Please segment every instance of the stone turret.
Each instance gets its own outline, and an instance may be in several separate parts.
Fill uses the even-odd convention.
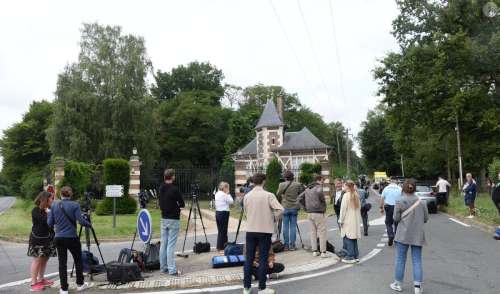
[[[274,148],[280,147],[283,143],[284,139],[284,123],[277,110],[276,107],[271,99],[269,99],[266,104],[263,112],[255,128],[256,132],[257,158],[259,167],[265,168],[273,156],[271,150]]]

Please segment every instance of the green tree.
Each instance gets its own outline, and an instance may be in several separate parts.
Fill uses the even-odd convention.
[[[375,76],[380,85],[379,93],[383,98],[382,103],[387,106],[387,121],[397,152],[402,153],[410,159],[409,166],[420,166],[423,172],[431,170],[429,163],[443,160],[450,161],[451,155],[437,156],[437,152],[454,152],[453,148],[449,148],[457,121],[461,129],[464,168],[476,174],[484,175],[487,164],[500,153],[498,146],[500,139],[498,119],[500,115],[500,91],[498,86],[500,77],[500,60],[498,50],[500,46],[500,18],[485,16],[482,10],[487,1],[465,1],[437,2],[408,0],[397,0],[401,13],[393,23],[394,34],[401,46],[400,53],[390,53],[381,61],[381,65],[375,69]],[[446,165],[441,165],[438,173],[443,173]],[[421,161],[423,154],[429,160]],[[429,146],[441,146],[441,148],[429,148]],[[453,160],[452,165],[458,164]]]
[[[55,116],[48,133],[50,148],[54,155],[75,160],[97,163],[108,157],[129,157],[133,147],[137,147],[144,164],[142,169],[147,169],[151,160],[157,155],[156,132],[156,120],[152,113],[157,104],[148,94],[146,77],[151,68],[151,63],[147,55],[143,38],[131,35],[125,35],[119,26],[104,26],[95,23],[83,25],[80,43],[80,53],[77,62],[67,66],[58,78],[55,103]]]
[[[276,193],[277,192],[280,181],[280,179],[282,175],[282,167],[278,160],[279,159],[273,158],[268,164],[267,168],[266,169],[266,180],[265,189],[270,192],[272,193]]]
[[[20,188],[22,179],[26,173],[42,170],[49,163],[51,155],[47,141],[45,132],[48,127],[52,117],[52,103],[45,101],[31,103],[28,111],[24,115],[21,122],[15,124],[4,131],[2,139],[0,141],[0,153],[3,158],[3,165],[2,174],[4,183],[10,187],[16,193],[20,192]]]
[[[399,157],[393,148],[393,142],[389,135],[389,130],[387,126],[383,112],[369,111],[367,115],[367,120],[362,123],[362,129],[358,135],[361,151],[366,164],[370,172],[379,171],[385,171],[390,175],[395,175],[400,174]]]
[[[155,97],[160,100],[167,100],[175,98],[180,93],[189,91],[196,92],[204,92],[204,96],[208,96],[208,97],[212,104],[216,105],[220,104],[220,100],[224,93],[224,88],[221,83],[224,78],[223,72],[209,63],[199,62],[195,61],[190,63],[186,66],[182,65],[172,69],[171,72],[164,72],[158,71],[155,77],[156,84],[152,88],[152,92]]]

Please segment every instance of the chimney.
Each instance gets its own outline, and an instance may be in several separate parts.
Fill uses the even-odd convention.
[[[282,122],[284,122],[284,106],[283,95],[282,97],[281,95],[277,97],[277,108],[278,114]]]

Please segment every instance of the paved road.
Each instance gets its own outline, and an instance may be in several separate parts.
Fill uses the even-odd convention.
[[[4,197],[0,197],[0,214],[4,211],[12,206],[15,202],[15,197],[6,196]]]
[[[426,229],[428,244],[424,249],[424,287],[426,293],[437,293],[441,294],[454,293],[467,293],[496,294],[500,293],[500,279],[498,275],[500,271],[500,242],[493,240],[489,234],[472,227],[466,227],[450,220],[448,216],[444,214],[432,215]],[[328,269],[329,273],[319,272],[312,272],[308,278],[294,277],[290,279],[277,280],[271,287],[276,289],[278,293],[322,293],[374,293],[394,293],[387,286],[393,280],[394,260],[394,248],[386,246],[381,247],[385,229],[383,225],[374,225],[380,222],[380,216],[375,205],[370,214],[370,220],[375,223],[370,228],[370,236],[362,238],[359,243],[361,256],[378,251],[376,255],[360,264],[345,268],[340,264]],[[5,276],[5,272],[13,272],[5,262],[0,265],[0,280],[4,282],[26,277],[29,260],[22,254],[18,254],[25,248],[10,248],[11,245],[3,245],[11,252],[17,252],[15,262],[19,269],[18,273]],[[337,248],[341,247],[335,221],[332,217],[329,221],[329,238]],[[121,244],[104,244],[103,249],[105,256],[117,256],[117,250],[128,243]],[[411,264],[409,261],[407,268],[405,288],[411,290]],[[213,293],[230,294],[243,292],[241,289],[224,291],[204,290],[198,293]],[[301,227],[306,244],[308,242],[307,231],[307,225],[303,223]],[[55,271],[55,258],[50,264],[48,272]],[[8,293],[24,293],[25,287],[14,292],[12,287]],[[214,244],[215,236],[211,235],[209,240]],[[369,201],[373,203],[376,197],[370,197]],[[165,293],[183,293],[170,291]],[[2,293],[8,289],[0,289]],[[406,293],[413,293],[407,289]]]

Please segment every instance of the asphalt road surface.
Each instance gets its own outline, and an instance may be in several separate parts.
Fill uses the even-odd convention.
[[[424,285],[424,293],[465,293],[496,294],[500,293],[500,242],[493,240],[490,233],[452,221],[446,214],[433,214],[426,226],[426,237],[429,244],[423,249]],[[277,293],[319,293],[360,293],[364,294],[395,293],[387,286],[393,281],[394,263],[394,248],[386,246],[385,229],[381,216],[378,211],[377,197],[372,194],[368,200],[374,204],[370,214],[371,225],[369,235],[359,240],[360,253],[363,263],[351,266],[339,264],[321,271],[308,273],[306,278],[298,276],[271,281],[270,287],[277,290]],[[0,252],[0,273],[0,284],[11,282],[27,278],[30,259],[25,256],[26,246],[17,244],[3,244],[4,250]],[[101,245],[106,259],[110,260],[117,257],[119,249],[130,244],[126,243],[105,244]],[[198,292],[189,291],[185,293],[219,293],[223,294],[242,293],[240,286],[229,286],[220,288],[202,289]],[[329,221],[329,238],[337,249],[342,248],[334,216]],[[413,293],[412,282],[411,261],[408,259],[403,293]],[[8,288],[0,288],[1,293],[26,293],[26,285],[20,291],[20,287]],[[308,244],[308,226],[305,222],[301,227],[304,242]],[[48,273],[56,272],[56,259],[50,259]],[[16,266],[9,264],[3,256],[6,250]],[[215,244],[215,235],[209,235],[210,243]],[[156,293],[183,293],[184,291],[166,291]],[[188,239],[187,249],[192,247],[192,240]],[[104,293],[101,291],[92,291],[89,293]],[[178,249],[183,245],[180,239]]]
[[[10,197],[6,196],[4,197],[0,197],[0,214],[4,211],[12,206],[15,202],[15,197]]]

